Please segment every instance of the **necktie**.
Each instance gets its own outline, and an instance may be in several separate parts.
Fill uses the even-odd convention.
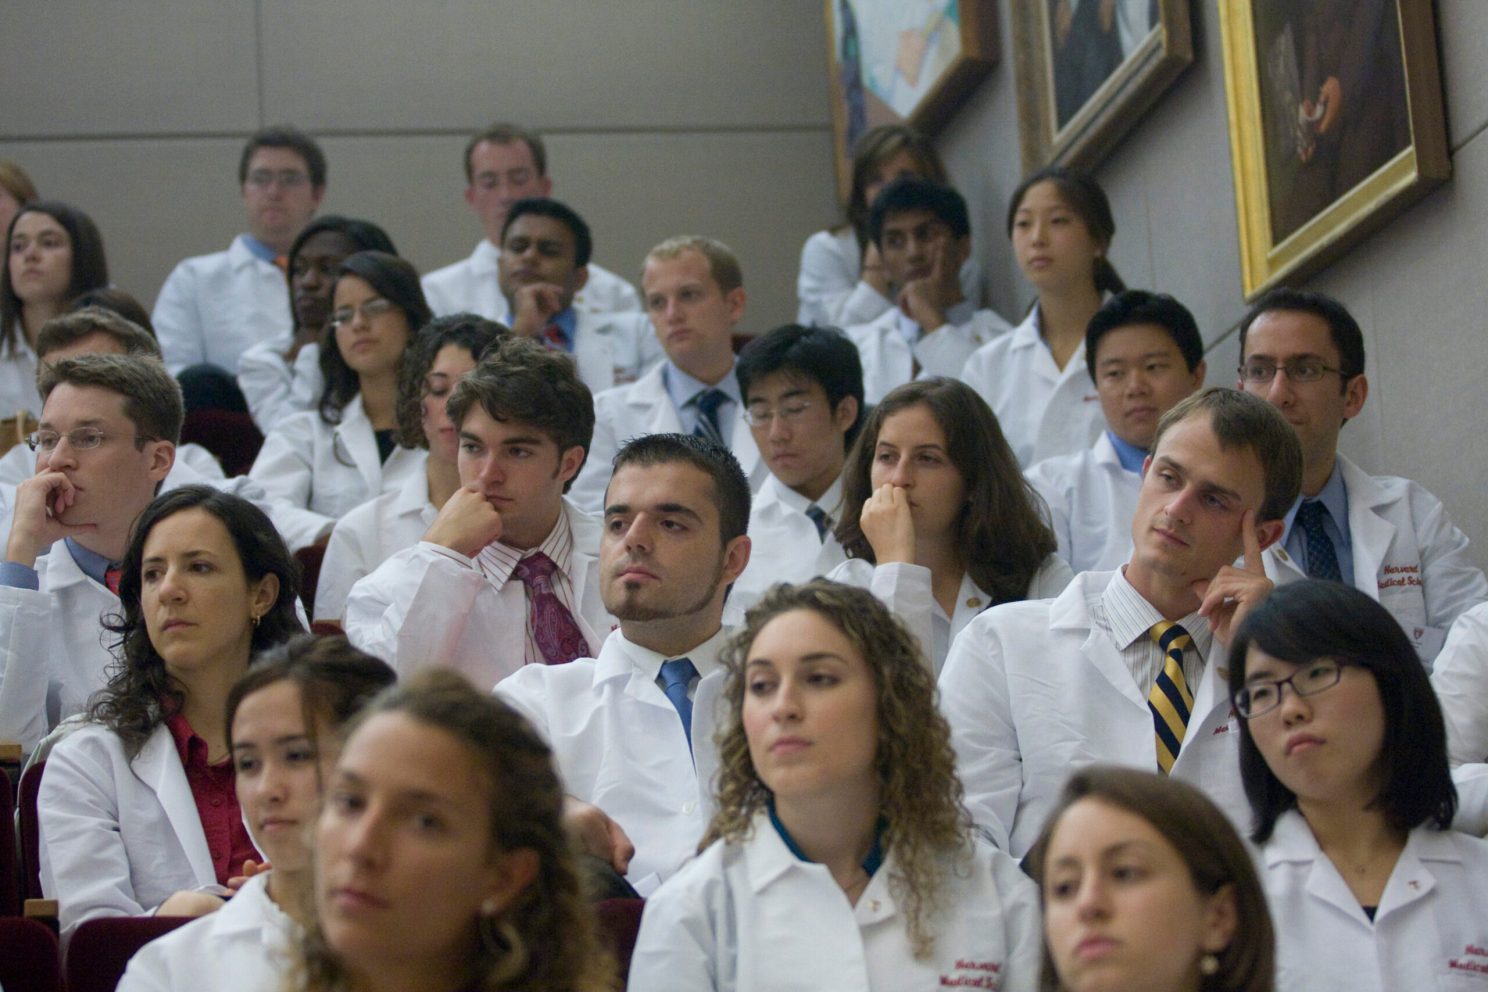
[[[551,323],[544,328],[543,335],[543,342],[548,349],[558,351],[567,351],[567,340],[563,329],[558,323]]]
[[[815,525],[819,536],[819,540],[824,543],[827,536],[835,524],[822,508],[813,503],[806,509],[805,513]]]
[[[716,389],[708,389],[697,394],[690,402],[696,405],[699,412],[697,425],[692,433],[726,447],[721,431],[718,419],[718,409],[728,398],[726,393]]]
[[[677,711],[680,718],[691,750],[691,730],[692,702],[688,695],[688,690],[693,679],[699,674],[690,659],[684,657],[667,661],[662,664],[660,672],[664,693]]]
[[[1307,557],[1307,574],[1313,578],[1342,582],[1341,572],[1334,545],[1324,529],[1324,521],[1330,517],[1326,507],[1320,500],[1304,500],[1298,510],[1296,521],[1303,531]]]
[[[104,576],[104,582],[107,588],[117,596],[119,593],[119,586],[122,573],[122,568],[116,563],[108,566],[105,571]]]
[[[1181,747],[1193,703],[1183,672],[1183,650],[1193,645],[1191,637],[1180,624],[1159,620],[1149,632],[1164,654],[1164,664],[1148,697],[1149,707],[1154,719],[1158,765],[1163,774],[1169,774]]]
[[[587,639],[569,611],[559,599],[553,589],[551,579],[557,565],[545,554],[538,552],[520,560],[512,573],[527,588],[532,628],[537,646],[546,664],[563,664],[578,658],[591,656]]]

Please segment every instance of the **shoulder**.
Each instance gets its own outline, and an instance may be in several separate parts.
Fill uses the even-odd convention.
[[[669,910],[679,916],[686,916],[688,911],[714,903],[713,894],[725,888],[725,875],[744,859],[744,849],[739,843],[723,840],[716,840],[696,856],[687,861],[648,899],[646,910],[650,914],[653,904],[660,904],[662,913]]]
[[[826,576],[829,580],[853,586],[865,586],[870,585],[876,565],[862,558],[849,558],[838,565]]]
[[[421,277],[421,283],[425,286],[441,287],[448,283],[463,280],[471,266],[471,258],[467,257],[427,273]]]
[[[826,229],[816,232],[808,237],[803,246],[802,253],[803,260],[842,257],[849,256],[851,249],[856,243],[856,239],[849,228],[834,229]]]
[[[222,269],[229,265],[231,248],[220,251],[186,258],[179,262],[173,270],[169,278],[183,277],[188,278],[212,271]]]
[[[498,683],[495,689],[497,695],[512,701],[535,703],[550,701],[561,706],[564,701],[596,692],[595,678],[596,664],[595,659],[577,659],[562,665],[525,665]]]

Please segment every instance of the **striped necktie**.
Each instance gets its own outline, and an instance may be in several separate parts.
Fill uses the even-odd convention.
[[[824,543],[827,536],[835,526],[834,522],[821,507],[814,503],[806,509],[805,514],[814,524],[818,533],[820,541]]]
[[[698,422],[692,433],[722,446],[727,447],[722,435],[718,417],[719,408],[728,398],[727,394],[717,389],[707,389],[697,394],[690,402],[695,405],[699,413]]]
[[[1162,774],[1169,774],[1181,748],[1193,703],[1183,672],[1183,651],[1193,645],[1190,635],[1179,623],[1159,620],[1149,631],[1163,652],[1164,664],[1147,699],[1154,721],[1157,761]]]

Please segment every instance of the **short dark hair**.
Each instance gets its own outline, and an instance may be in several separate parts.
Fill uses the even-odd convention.
[[[966,202],[960,193],[948,185],[913,176],[902,176],[880,191],[870,207],[868,225],[869,241],[881,247],[882,230],[889,217],[896,214],[921,211],[928,212],[948,227],[953,237],[959,239],[970,236],[970,221]]]
[[[1457,793],[1451,777],[1443,714],[1424,667],[1397,619],[1376,600],[1351,586],[1335,582],[1305,580],[1280,586],[1252,611],[1240,627],[1229,654],[1229,687],[1232,695],[1245,687],[1248,652],[1252,646],[1279,660],[1304,665],[1322,657],[1369,670],[1377,686],[1386,722],[1380,757],[1385,773],[1371,807],[1382,811],[1393,828],[1405,832],[1430,821],[1438,829],[1448,830],[1457,806]],[[1241,719],[1241,778],[1254,815],[1253,841],[1261,844],[1270,838],[1279,815],[1297,805],[1296,797],[1268,767],[1252,737],[1249,720]]]
[[[819,385],[825,393],[833,412],[844,398],[851,397],[856,400],[858,412],[844,439],[845,446],[850,447],[860,430],[865,414],[865,399],[861,358],[856,345],[842,332],[835,328],[787,324],[756,336],[742,350],[736,362],[735,371],[746,405],[752,383],[777,372],[799,376]]]
[[[923,134],[906,124],[882,124],[869,129],[859,137],[854,147],[850,190],[846,208],[846,221],[853,229],[861,244],[866,243],[870,206],[866,195],[867,187],[877,176],[879,170],[899,154],[906,151],[914,158],[922,176],[934,182],[947,182],[947,172],[933,142]]]
[[[399,371],[399,397],[396,412],[398,442],[407,448],[427,448],[428,443],[423,430],[421,409],[425,391],[425,381],[440,351],[446,346],[455,345],[466,349],[477,363],[496,340],[511,332],[505,326],[472,313],[461,313],[436,318],[419,330],[405,355]]]
[[[538,175],[546,176],[546,154],[542,138],[536,132],[511,123],[495,123],[483,131],[471,137],[466,145],[464,155],[464,166],[467,183],[472,183],[474,179],[471,157],[476,147],[483,142],[502,144],[522,143],[527,146],[532,156]]]
[[[70,309],[75,312],[89,307],[99,308],[113,313],[136,325],[147,333],[153,341],[157,336],[150,314],[138,299],[126,291],[110,286],[104,286],[84,291],[74,298],[70,305]]]
[[[392,303],[403,313],[409,328],[408,344],[412,344],[418,330],[432,319],[432,313],[425,299],[417,271],[405,260],[380,251],[361,251],[345,258],[338,271],[337,282],[346,276],[355,276],[367,282],[377,294]],[[336,342],[335,329],[328,323],[321,336],[318,358],[324,384],[318,407],[321,418],[328,424],[339,423],[343,408],[360,392],[360,380],[342,356]]]
[[[1090,765],[1072,772],[1025,862],[1044,899],[1049,846],[1062,818],[1074,804],[1087,798],[1138,817],[1151,826],[1181,856],[1196,891],[1211,897],[1228,885],[1234,895],[1238,925],[1229,946],[1217,953],[1218,971],[1200,978],[1200,992],[1271,992],[1275,987],[1275,934],[1266,897],[1251,856],[1226,816],[1199,789],[1179,779],[1114,765]],[[1055,977],[1052,958],[1044,941],[1044,989],[1062,988]]]
[[[587,385],[579,377],[575,363],[569,355],[549,349],[528,338],[506,335],[491,343],[473,371],[462,380],[450,396],[446,413],[458,429],[477,403],[495,420],[532,426],[547,435],[562,452],[578,446],[587,454],[592,441],[595,419],[593,396]],[[572,478],[565,483],[564,492],[571,488]]]
[[[311,220],[294,239],[287,254],[286,276],[290,298],[293,329],[297,335],[300,330],[298,314],[294,306],[292,280],[296,272],[299,257],[305,244],[314,236],[328,232],[343,236],[352,247],[351,254],[363,251],[376,251],[396,256],[397,250],[387,233],[379,226],[369,221],[336,215],[325,215]]]
[[[1117,293],[1127,288],[1109,259],[1109,247],[1117,231],[1107,195],[1097,181],[1086,173],[1056,164],[1037,171],[1022,180],[1010,198],[1006,219],[1006,231],[1011,238],[1018,210],[1029,190],[1040,183],[1049,182],[1055,187],[1066,206],[1080,218],[1093,238],[1105,250],[1095,262],[1092,274],[1096,289],[1102,293]]]
[[[184,416],[184,406],[180,386],[157,357],[141,355],[91,354],[76,356],[42,365],[38,373],[38,387],[44,403],[58,385],[64,383],[81,387],[98,387],[120,394],[124,399],[123,411],[143,438],[179,443]],[[136,446],[141,448],[144,442],[136,440]]]
[[[1087,366],[1092,380],[1097,380],[1097,352],[1099,343],[1105,335],[1120,328],[1139,324],[1158,326],[1167,332],[1179,350],[1190,372],[1194,371],[1203,359],[1204,351],[1203,341],[1192,313],[1179,301],[1167,294],[1157,294],[1142,290],[1125,290],[1108,299],[1087,324],[1085,351]]]
[[[16,222],[29,213],[43,213],[55,220],[68,234],[72,250],[71,276],[65,295],[68,300],[85,291],[109,285],[109,277],[102,237],[92,219],[80,209],[60,201],[34,200],[22,206],[16,213],[6,234],[5,249],[7,258]],[[11,280],[10,266],[0,264],[0,352],[11,353],[18,343],[17,333],[22,307]]]
[[[515,202],[508,211],[501,233],[503,243],[509,229],[517,219],[525,215],[543,216],[554,219],[569,229],[575,241],[575,267],[587,266],[592,256],[593,244],[590,228],[580,215],[566,204],[548,197],[528,197]]]
[[[96,334],[104,334],[118,342],[124,349],[125,355],[142,355],[160,359],[161,353],[154,335],[136,323],[100,306],[87,306],[45,321],[37,335],[35,350],[38,358],[43,360],[54,352]]]
[[[1256,301],[1242,321],[1240,327],[1240,350],[1244,361],[1247,336],[1250,328],[1262,315],[1274,311],[1294,311],[1314,315],[1327,323],[1332,341],[1339,352],[1342,383],[1346,385],[1349,380],[1365,371],[1365,347],[1362,331],[1357,321],[1340,301],[1323,293],[1280,287],[1266,293]]]
[[[242,150],[239,167],[239,186],[247,182],[249,164],[255,152],[261,148],[287,148],[299,154],[306,164],[312,186],[318,188],[324,187],[327,179],[327,167],[324,153],[314,139],[304,132],[290,125],[276,125],[259,130],[249,137]]]
[[[749,481],[737,459],[729,449],[715,442],[690,434],[667,433],[637,436],[627,441],[614,456],[611,476],[625,466],[647,467],[666,464],[685,463],[707,474],[713,482],[713,498],[719,512],[720,537],[724,545],[747,532],[752,499]]]
[[[1245,449],[1252,451],[1263,468],[1264,501],[1256,514],[1257,522],[1280,520],[1285,517],[1300,492],[1302,472],[1302,453],[1295,430],[1273,406],[1258,397],[1226,387],[1210,387],[1190,395],[1168,410],[1159,420],[1150,450],[1155,454],[1164,433],[1177,423],[1204,412],[1222,450]]]

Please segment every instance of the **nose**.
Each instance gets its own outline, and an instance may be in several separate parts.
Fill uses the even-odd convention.
[[[631,522],[624,534],[624,546],[628,552],[649,552],[654,545],[651,525],[644,514],[638,514]]]
[[[1080,919],[1086,921],[1096,921],[1104,918],[1109,910],[1106,888],[1099,876],[1084,879],[1076,895],[1076,907]]]
[[[801,715],[801,693],[795,679],[785,678],[781,682],[773,700],[772,717],[776,723],[793,722],[799,720]]]
[[[479,466],[477,478],[484,486],[499,485],[505,481],[505,474],[504,467],[499,458],[488,455]]]
[[[1278,367],[1270,382],[1267,386],[1265,398],[1274,406],[1283,407],[1290,404],[1294,398],[1293,386],[1283,367]]]
[[[1291,682],[1283,682],[1278,687],[1280,703],[1278,709],[1285,725],[1290,726],[1303,721],[1311,715],[1310,703],[1307,698],[1299,694],[1296,690],[1295,684]]]
[[[1150,391],[1150,384],[1148,380],[1147,373],[1141,370],[1134,370],[1127,377],[1125,383],[1125,393],[1130,396],[1138,396],[1143,395]]]
[[[772,440],[781,440],[788,439],[791,433],[791,427],[781,412],[777,410],[770,422],[768,428],[768,437]]]
[[[909,459],[900,457],[895,463],[889,477],[889,482],[893,485],[900,488],[913,488],[913,473],[911,469]]]
[[[38,460],[38,470],[44,465],[49,470],[60,470],[76,466],[76,450],[67,435],[60,435],[51,451],[40,453]]]
[[[370,803],[356,815],[342,821],[342,852],[345,857],[358,865],[371,866],[380,863],[385,853],[385,827],[383,813]]]
[[[264,762],[259,774],[255,778],[251,787],[259,800],[276,804],[281,803],[287,798],[287,781],[285,771],[281,762],[272,759]]]
[[[168,602],[178,602],[185,598],[185,588],[180,581],[180,573],[174,565],[168,565],[163,571],[157,581],[157,595],[160,600]]]
[[[1041,246],[1046,245],[1048,230],[1046,223],[1043,219],[1039,218],[1032,221],[1030,229],[1031,240],[1034,245]]]
[[[1191,519],[1194,502],[1197,497],[1191,487],[1185,485],[1173,493],[1169,499],[1164,509],[1168,517],[1175,520],[1184,521]]]

